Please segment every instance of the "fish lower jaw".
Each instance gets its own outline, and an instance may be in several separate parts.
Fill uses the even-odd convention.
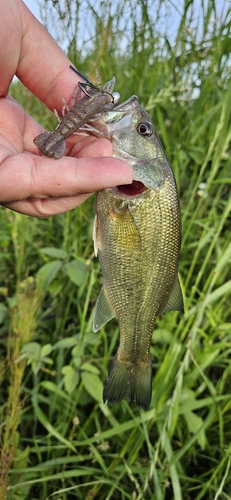
[[[142,182],[135,180],[133,180],[133,181],[131,184],[123,185],[116,186],[116,187],[112,189],[118,194],[122,194],[120,195],[131,197],[138,196],[144,192],[147,188],[146,187]]]

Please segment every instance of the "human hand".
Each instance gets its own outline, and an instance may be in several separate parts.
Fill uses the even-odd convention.
[[[94,191],[131,182],[133,178],[133,171],[126,162],[110,157],[113,148],[108,140],[91,137],[83,139],[77,136],[68,138],[69,156],[58,160],[41,156],[33,141],[34,137],[43,131],[42,127],[31,117],[26,114],[21,105],[8,95],[8,88],[15,73],[26,87],[52,110],[56,108],[61,114],[62,98],[68,101],[77,85],[77,77],[69,68],[70,62],[45,29],[34,17],[21,0],[0,0],[1,13],[0,24],[0,66],[1,70],[0,95],[0,204],[24,214],[43,218],[73,209],[87,199]]]

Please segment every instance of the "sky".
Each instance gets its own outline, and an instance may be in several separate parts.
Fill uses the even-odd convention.
[[[166,4],[171,10],[170,22],[168,22],[168,27],[163,25],[164,32],[167,32],[169,40],[175,39],[175,35],[177,31],[183,10],[184,5],[186,0],[169,0]],[[201,20],[200,16],[202,5],[207,6],[209,0],[193,0],[194,17],[194,27],[197,25],[199,28],[198,33],[202,32]],[[228,12],[230,8],[231,0],[215,0],[215,5],[216,5],[218,20],[222,13]],[[23,0],[24,2],[37,19],[41,21],[40,14],[40,8],[38,4],[38,0]],[[65,40],[63,40],[58,42],[62,49],[65,51]],[[86,30],[82,33],[81,40],[86,42]],[[157,2],[154,0],[153,3],[152,9],[154,9]],[[159,26],[159,32],[162,32],[161,26]],[[56,38],[54,32],[50,33]],[[83,0],[82,5],[84,8],[84,0]],[[162,2],[163,6],[166,2]],[[88,15],[88,21],[89,19],[89,13]],[[167,31],[164,30],[167,28]],[[97,0],[96,1],[97,6]]]
[[[27,6],[37,19],[41,20],[40,17],[39,12],[39,8],[38,4],[36,0],[23,0],[24,2]]]
[[[42,22],[40,15],[40,8],[38,4],[38,0],[23,0],[23,1],[27,6],[36,18],[41,22]],[[176,27],[179,23],[179,17],[177,13],[177,9],[173,8],[175,9],[172,9],[172,13],[171,26],[169,27],[169,31],[171,31],[175,32],[176,28]],[[65,40],[60,41],[62,40],[57,41],[57,42],[65,52],[66,48]],[[179,2],[178,8],[181,4],[181,1],[183,5],[185,0],[178,0]],[[56,39],[56,37],[54,32],[49,33]],[[83,38],[87,34],[85,33],[84,32],[81,38]],[[96,1],[96,6],[97,4],[97,0]],[[171,2],[168,3],[171,5]],[[83,4],[84,4],[84,0],[83,0]],[[220,1],[224,1],[226,0],[222,0]],[[156,3],[155,0],[154,3]],[[88,18],[89,20],[89,15]]]

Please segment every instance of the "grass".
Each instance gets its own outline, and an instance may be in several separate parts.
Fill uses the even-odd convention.
[[[179,15],[179,25],[175,37],[170,37],[163,21],[164,4],[141,1],[131,8],[130,2],[118,2],[116,13],[114,2],[102,2],[94,9],[90,0],[68,11],[70,3],[66,3],[66,18],[58,20],[61,28],[66,23],[66,43],[72,62],[92,81],[98,66],[103,83],[115,74],[119,91],[123,100],[134,94],[138,95],[143,106],[150,113],[176,176],[181,206],[183,231],[180,265],[180,277],[185,298],[185,316],[171,311],[158,319],[151,347],[153,366],[153,395],[150,410],[141,412],[124,401],[111,409],[102,403],[102,386],[108,370],[109,362],[116,350],[119,332],[117,321],[112,321],[96,335],[92,333],[93,310],[102,280],[98,262],[94,259],[91,237],[94,212],[94,198],[89,200],[75,211],[46,220],[35,220],[1,208],[0,247],[1,251],[0,274],[0,336],[2,359],[0,366],[1,390],[1,443],[0,498],[9,500],[84,499],[227,500],[231,498],[231,367],[230,363],[231,349],[231,196],[230,124],[231,90],[229,45],[230,39],[230,5],[221,16],[218,2],[185,2]],[[12,86],[11,92],[33,116],[51,130],[55,122],[49,112],[19,84]],[[75,34],[86,13],[86,5],[93,29],[83,50],[81,39],[76,40]],[[57,4],[44,3],[44,18],[50,8],[59,15]],[[123,24],[129,17],[130,23],[124,32]],[[197,24],[195,11],[201,21]]]

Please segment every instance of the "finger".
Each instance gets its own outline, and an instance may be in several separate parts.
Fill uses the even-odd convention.
[[[19,9],[18,6],[18,2],[14,0],[8,0],[6,3],[4,0],[0,0],[0,13],[1,11],[0,20],[0,66],[1,70],[0,87],[0,96],[6,96],[8,89],[17,67],[20,56],[20,50],[22,34],[22,29]]]
[[[130,166],[121,160],[109,157],[95,158],[78,158],[64,157],[59,160],[50,159],[30,154],[23,153],[10,156],[4,160],[0,168],[1,183],[0,196],[0,203],[23,200],[29,198],[64,197],[90,193],[104,188],[132,182],[133,176],[133,172]]]
[[[27,215],[38,218],[45,218],[69,211],[77,207],[89,198],[92,194],[83,194],[72,197],[60,198],[47,198],[29,199],[25,200],[6,203],[2,204],[6,207],[22,214]]]
[[[112,143],[108,139],[102,138],[97,138],[93,136],[88,136],[81,140],[76,143],[73,142],[73,146],[70,155],[78,158],[82,158],[108,156],[112,156]]]
[[[53,111],[55,107],[60,114],[63,105],[62,98],[69,102],[70,98],[80,79],[69,67],[71,63],[47,31],[35,18],[27,8],[23,2],[20,2],[21,17],[23,25],[23,35],[21,47],[21,56],[17,72],[17,76],[23,83],[30,90]]]

